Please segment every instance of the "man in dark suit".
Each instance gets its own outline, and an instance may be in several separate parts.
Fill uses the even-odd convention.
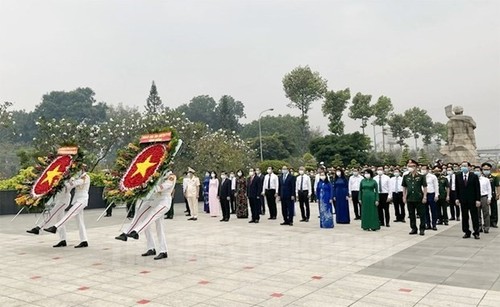
[[[462,229],[465,234],[463,238],[471,238],[471,233],[469,225],[469,212],[471,217],[474,232],[473,233],[474,239],[479,239],[479,224],[478,209],[481,205],[480,199],[481,201],[480,185],[478,176],[471,172],[470,171],[471,164],[465,160],[461,165],[461,172],[457,173],[455,177],[456,179],[456,189],[457,197],[456,204],[461,206],[462,220]]]
[[[231,185],[231,179],[227,178],[227,173],[225,172],[221,172],[221,178],[222,182],[219,186],[218,196],[221,204],[222,214],[223,218],[222,218],[221,222],[228,222],[230,218],[230,201],[232,192]]]
[[[261,203],[260,213],[261,215],[265,215],[265,197],[259,197],[260,205]],[[263,185],[264,181],[264,177],[265,178],[264,174],[262,174],[260,168],[256,168],[255,171],[256,175],[262,183]]]
[[[278,193],[281,203],[282,209],[282,213],[284,221],[281,225],[288,225],[293,226],[294,206],[296,187],[296,182],[295,178],[289,171],[287,166],[283,166],[281,175],[279,179],[279,189]]]
[[[261,206],[260,197],[262,189],[262,182],[259,176],[255,173],[254,169],[250,169],[249,173],[249,177],[247,183],[247,196],[249,200],[251,211],[251,219],[248,223],[259,223]]]

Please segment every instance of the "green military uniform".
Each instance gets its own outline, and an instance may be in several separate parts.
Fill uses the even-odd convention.
[[[490,180],[492,191],[492,198],[490,208],[491,212],[490,213],[490,217],[491,227],[497,228],[498,218],[498,206],[496,198],[497,194],[496,193],[496,189],[500,184],[500,180],[498,176],[497,176],[490,175],[486,177]]]
[[[415,210],[420,217],[420,223],[419,228],[422,234],[425,230],[425,207],[422,201],[424,196],[423,192],[423,188],[427,186],[426,177],[420,174],[414,174],[410,173],[403,176],[402,187],[406,189],[406,201],[409,213],[410,222],[410,226],[413,232],[417,231]]]
[[[438,217],[439,219],[439,224],[443,224],[448,225],[448,217],[447,210],[448,204],[446,200],[447,194],[448,196],[447,190],[449,187],[449,183],[447,177],[443,175],[438,176],[439,195],[437,203],[439,211]]]

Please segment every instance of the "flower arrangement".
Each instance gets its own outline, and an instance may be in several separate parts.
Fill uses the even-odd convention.
[[[118,151],[116,160],[114,166],[104,182],[105,186],[104,194],[106,199],[110,202],[121,203],[133,202],[148,195],[154,187],[160,176],[169,168],[173,158],[172,151],[176,148],[178,141],[177,133],[170,128],[150,130],[150,133],[167,132],[171,132],[171,140],[168,142],[163,142],[151,144],[141,144],[137,141],[133,143],[129,143],[124,149]]]
[[[71,157],[67,155],[58,156],[52,155],[37,158],[35,166],[27,171],[23,172],[24,177],[22,183],[15,186],[18,192],[15,202],[19,206],[25,206],[29,208],[34,207],[44,207],[49,200],[64,187],[64,180],[71,178],[80,170],[83,163],[83,159],[84,155],[83,151],[79,148],[77,154]]]

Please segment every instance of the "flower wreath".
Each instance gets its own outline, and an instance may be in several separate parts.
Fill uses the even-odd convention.
[[[172,161],[174,151],[178,143],[177,133],[171,128],[153,130],[149,133],[171,132],[171,141],[165,142],[142,144],[138,141],[128,144],[126,148],[118,151],[115,163],[110,173],[104,181],[105,185],[104,194],[105,199],[109,202],[118,203],[132,203],[139,199],[147,196],[154,187],[162,174],[168,170]],[[140,159],[144,164],[150,161],[155,161],[154,165],[148,164],[147,170],[136,167]],[[144,156],[148,157],[147,161],[142,161]],[[142,172],[141,174],[136,174]]]
[[[77,152],[72,158],[68,155],[59,155],[53,154],[43,157],[38,157],[32,172],[29,172],[23,184],[16,186],[18,193],[15,201],[18,206],[25,206],[29,208],[34,207],[39,207],[44,208],[48,201],[64,187],[64,181],[76,175],[81,168],[83,163],[84,153],[79,147]],[[53,179],[42,191],[38,191],[34,188],[43,183],[42,176],[47,177],[46,174],[51,166],[60,163],[64,169],[57,167],[61,174]]]

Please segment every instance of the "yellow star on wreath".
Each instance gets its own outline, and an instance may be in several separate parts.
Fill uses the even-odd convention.
[[[146,175],[148,169],[153,166],[157,164],[158,163],[154,163],[150,162],[150,161],[152,157],[151,154],[144,162],[138,163],[136,165],[137,169],[131,177],[133,177],[139,174],[143,177]]]
[[[46,182],[48,182],[49,186],[51,186],[52,187],[54,179],[58,177],[60,177],[63,172],[59,171],[59,167],[61,166],[57,166],[56,169],[49,171],[47,171],[46,178],[41,182],[42,184]]]

